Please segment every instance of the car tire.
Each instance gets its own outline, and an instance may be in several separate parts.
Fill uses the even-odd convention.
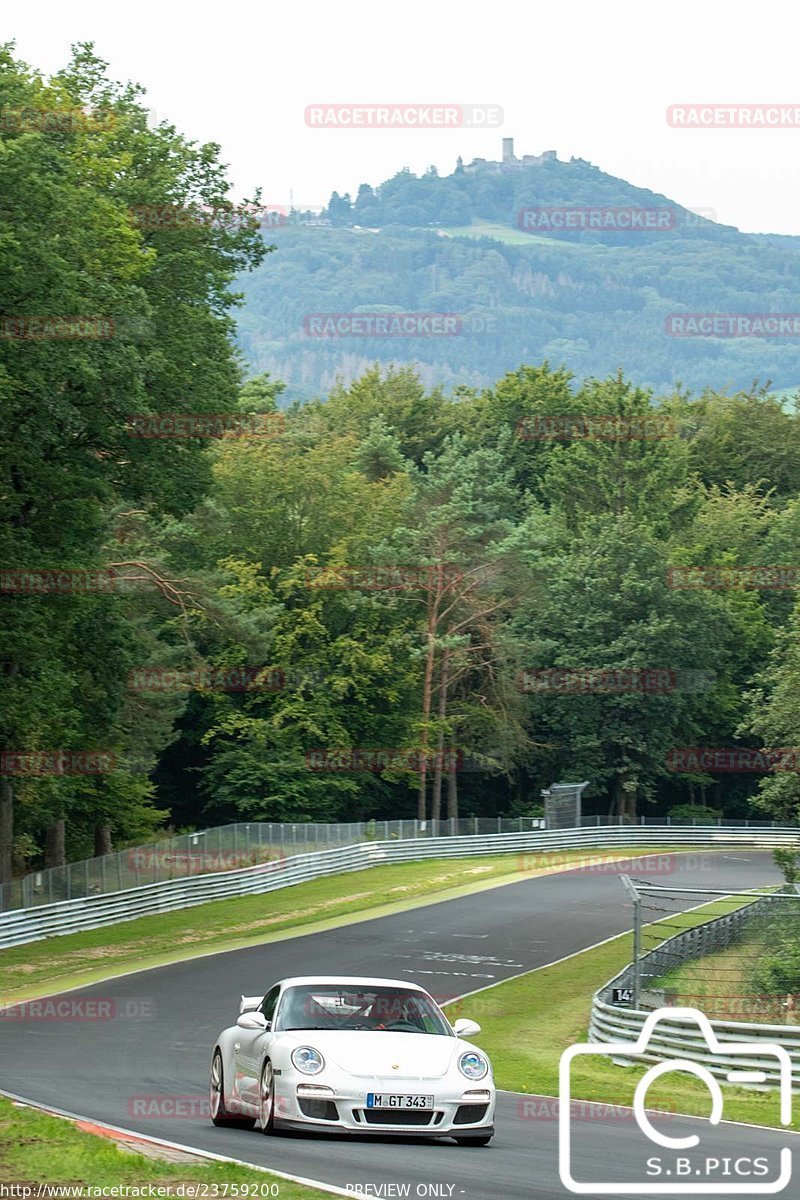
[[[261,1073],[259,1085],[259,1115],[257,1122],[260,1132],[266,1135],[271,1135],[274,1131],[275,1101],[275,1092],[274,1073],[271,1060],[265,1059]]]
[[[477,1137],[456,1137],[455,1140],[458,1145],[478,1147],[482,1147],[487,1145],[492,1140],[493,1134],[489,1134],[489,1135]]]
[[[216,1049],[212,1058],[210,1081],[210,1111],[212,1123],[216,1126],[236,1126],[246,1128],[252,1128],[255,1123],[254,1119],[235,1115],[227,1109],[225,1101],[224,1076],[222,1058],[220,1050]]]

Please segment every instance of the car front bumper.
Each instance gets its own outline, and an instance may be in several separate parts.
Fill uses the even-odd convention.
[[[492,1134],[495,1108],[494,1086],[463,1080],[464,1086],[450,1079],[404,1081],[380,1079],[365,1080],[361,1086],[351,1079],[339,1084],[318,1082],[318,1078],[298,1080],[282,1078],[276,1089],[275,1127],[379,1136],[432,1137],[485,1137]],[[434,1095],[434,1109],[367,1109],[367,1092],[420,1093]]]

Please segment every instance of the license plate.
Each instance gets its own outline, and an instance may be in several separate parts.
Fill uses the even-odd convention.
[[[367,1093],[367,1109],[434,1109],[434,1095],[410,1094]]]

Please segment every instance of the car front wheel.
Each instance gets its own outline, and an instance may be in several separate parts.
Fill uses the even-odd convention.
[[[266,1135],[272,1134],[274,1129],[275,1090],[273,1066],[268,1058],[264,1063],[262,1068],[259,1091],[259,1112],[258,1125],[262,1133]]]
[[[218,1048],[214,1053],[212,1060],[210,1079],[210,1094],[209,1098],[211,1119],[215,1126],[238,1126],[252,1129],[255,1120],[233,1113],[226,1107],[223,1066],[221,1054]]]
[[[455,1139],[457,1144],[467,1146],[482,1147],[487,1145],[492,1139],[491,1133],[490,1135],[478,1137],[458,1137]]]

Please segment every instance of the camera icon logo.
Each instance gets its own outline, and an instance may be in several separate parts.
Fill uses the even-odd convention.
[[[649,1142],[667,1153],[643,1159],[642,1182],[578,1181],[572,1171],[571,1074],[573,1060],[585,1056],[647,1060],[648,1049],[655,1027],[662,1021],[669,1024],[695,1022],[707,1044],[709,1054],[726,1068],[726,1080],[733,1084],[765,1084],[768,1078],[763,1061],[772,1059],[777,1067],[781,1125],[792,1123],[792,1061],[785,1047],[759,1040],[748,1042],[720,1042],[707,1016],[694,1008],[660,1008],[649,1015],[636,1042],[584,1043],[571,1046],[561,1056],[559,1072],[559,1171],[562,1185],[573,1194],[594,1196],[707,1194],[723,1196],[776,1194],[784,1189],[792,1177],[792,1150],[786,1147],[781,1148],[772,1171],[767,1156],[716,1157],[702,1150],[693,1158],[686,1154],[700,1145],[699,1135],[669,1137],[654,1126],[646,1109],[647,1091],[656,1080],[674,1071],[693,1074],[705,1084],[711,1097],[710,1127],[718,1126],[723,1117],[723,1098],[718,1078],[701,1062],[678,1056],[652,1065],[637,1084],[632,1105],[636,1124]],[[731,1061],[746,1060],[742,1066],[729,1069]],[[747,1059],[753,1059],[753,1069],[748,1069]]]

